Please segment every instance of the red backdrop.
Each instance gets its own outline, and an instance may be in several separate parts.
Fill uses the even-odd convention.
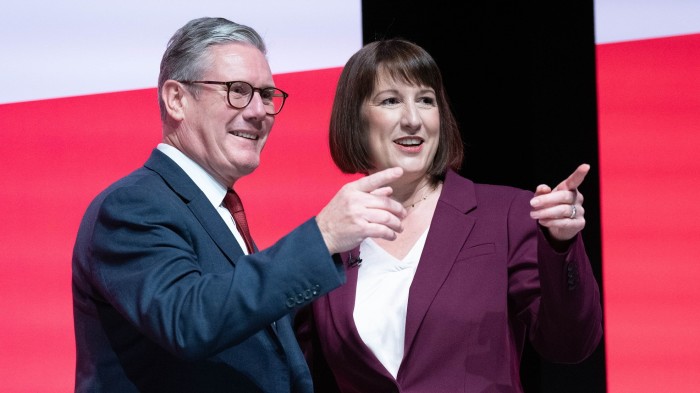
[[[599,131],[604,300],[605,305],[608,392],[619,393],[697,392],[700,388],[700,231],[700,74],[700,34],[597,45],[599,108]]]

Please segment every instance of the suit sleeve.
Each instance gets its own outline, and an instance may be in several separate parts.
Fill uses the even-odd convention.
[[[344,279],[344,270],[333,262],[314,219],[310,219],[266,250],[231,261],[214,244],[177,196],[150,188],[131,185],[119,188],[107,195],[98,211],[98,217],[91,233],[91,260],[89,272],[91,283],[103,300],[139,331],[173,354],[184,359],[195,360],[209,357],[248,338],[282,316],[340,285]]]

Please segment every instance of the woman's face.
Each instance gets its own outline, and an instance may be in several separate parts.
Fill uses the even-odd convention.
[[[412,85],[393,80],[384,73],[380,73],[380,77],[370,97],[363,105],[363,116],[367,123],[370,158],[377,171],[398,165],[404,169],[404,177],[408,176],[416,178],[424,177],[434,158],[438,147],[440,127],[440,118],[435,91],[430,87]]]

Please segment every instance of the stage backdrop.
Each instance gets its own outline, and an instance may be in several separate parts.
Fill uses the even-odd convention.
[[[601,211],[608,393],[698,392],[700,388],[700,227],[700,153],[700,3],[695,1],[633,0],[596,0],[595,5],[598,91]]]
[[[271,64],[277,84],[292,95],[278,119],[257,173],[240,182],[255,239],[263,248],[316,212],[347,178],[336,171],[327,153],[326,130],[335,81],[344,62],[362,44],[360,1],[335,2],[316,0],[295,3],[278,0],[264,3],[203,0],[195,2],[172,1],[160,8],[143,1],[124,0],[111,4],[71,0],[58,2],[28,0],[5,4],[0,15],[0,47],[4,51],[0,67],[0,217],[0,384],[4,393],[72,391],[75,356],[70,287],[70,255],[78,224],[87,203],[106,185],[141,165],[161,137],[155,89],[159,60],[170,34],[189,19],[200,16],[222,16],[256,27],[268,40]],[[608,391],[612,393],[692,392],[700,385],[700,306],[698,255],[700,250],[700,208],[697,202],[700,166],[697,150],[700,140],[700,9],[690,1],[634,0],[599,0],[595,3],[598,74],[601,199]]]

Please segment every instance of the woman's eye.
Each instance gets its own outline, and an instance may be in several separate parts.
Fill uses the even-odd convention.
[[[436,105],[436,102],[434,98],[430,97],[422,97],[417,101],[421,104],[425,105],[432,106]]]
[[[399,100],[394,97],[389,97],[391,98],[387,98],[382,101],[382,105],[395,105],[399,103]]]

